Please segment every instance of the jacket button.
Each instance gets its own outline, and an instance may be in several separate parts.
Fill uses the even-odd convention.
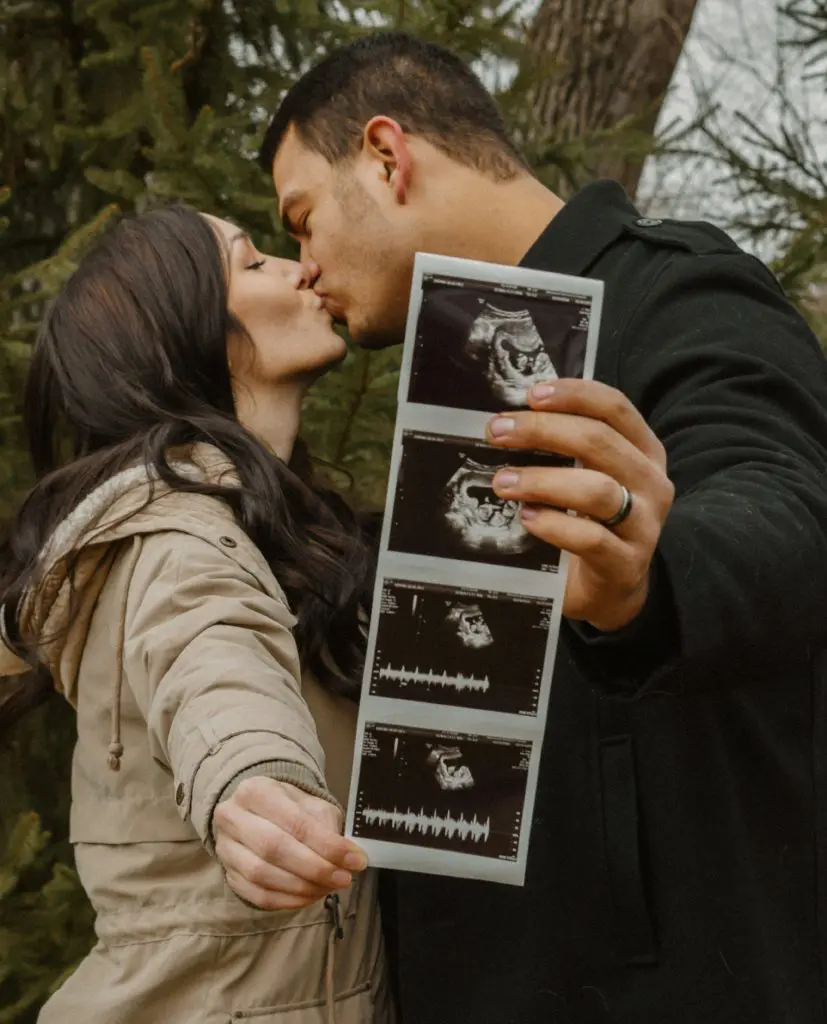
[[[176,804],[180,806],[183,803],[185,795],[185,786],[180,782],[176,789],[175,798]]]
[[[656,227],[662,225],[663,223],[662,219],[652,218],[640,218],[635,221],[637,226],[645,228],[648,227]]]
[[[237,543],[232,537],[226,536],[221,536],[218,541],[223,545],[229,548],[237,548]]]

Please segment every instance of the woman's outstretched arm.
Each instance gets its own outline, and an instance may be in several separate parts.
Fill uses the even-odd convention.
[[[146,719],[152,756],[171,770],[170,788],[182,818],[191,822],[208,851],[222,859],[229,882],[241,897],[265,909],[287,909],[305,905],[351,883],[350,871],[365,867],[364,854],[341,836],[341,808],[329,792],[324,777],[324,756],[311,715],[301,693],[298,655],[291,629],[295,621],[285,602],[268,593],[218,542],[169,531],[145,537],[129,588],[124,656],[127,678]]]

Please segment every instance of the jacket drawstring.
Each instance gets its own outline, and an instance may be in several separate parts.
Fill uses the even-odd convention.
[[[128,584],[123,589],[123,595],[119,615],[119,633],[117,651],[117,669],[114,685],[113,701],[110,713],[110,742],[108,748],[107,765],[114,773],[119,771],[124,750],[121,740],[121,704],[124,670],[124,654],[126,631],[127,607],[130,588]],[[127,571],[127,581],[130,582],[140,554],[142,543],[140,539],[134,546],[131,563]]]
[[[335,943],[343,938],[343,931],[339,896],[335,894],[329,894],[324,901],[325,908],[329,911],[331,918],[331,927],[328,940],[325,980],[326,1010],[327,1024],[336,1024],[335,987],[334,973],[335,965]]]
[[[110,741],[108,748],[107,764],[110,770],[116,772],[120,771],[123,746],[121,740],[121,701],[123,681],[123,655],[125,636],[126,595],[129,589],[126,589],[121,611],[117,666],[115,677],[113,700],[110,712]]]

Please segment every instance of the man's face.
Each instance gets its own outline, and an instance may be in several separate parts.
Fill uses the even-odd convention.
[[[319,267],[314,288],[335,319],[346,324],[352,338],[363,347],[380,348],[403,340],[413,262],[416,245],[412,228],[414,221],[409,212],[394,202],[374,163],[357,158],[334,165],[306,147],[292,127],[279,147],[272,171],[283,221],[289,233],[301,243],[301,259]]]

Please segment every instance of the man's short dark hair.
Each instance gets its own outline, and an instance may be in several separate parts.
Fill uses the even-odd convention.
[[[510,139],[498,106],[480,81],[458,56],[443,48],[402,32],[379,32],[365,36],[333,52],[299,79],[287,92],[269,126],[259,156],[262,167],[269,172],[283,138],[292,124],[304,144],[334,164],[359,152],[364,126],[375,115],[385,115],[398,121],[404,132],[422,137],[455,160],[500,180],[509,180],[528,169],[522,155]]]

